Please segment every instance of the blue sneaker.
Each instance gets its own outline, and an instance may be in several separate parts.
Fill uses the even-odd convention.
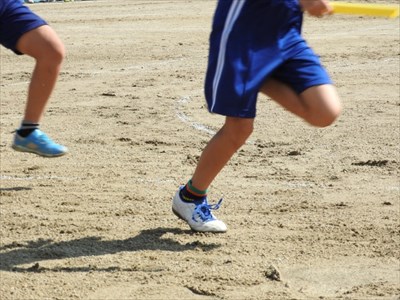
[[[180,196],[180,191],[183,187],[182,185],[176,193],[172,201],[172,210],[174,214],[186,222],[187,222],[190,227],[193,231],[206,232],[227,232],[227,227],[225,223],[215,217],[211,212],[211,210],[215,210],[219,208],[222,201],[222,199],[215,205],[209,205],[206,197],[198,201],[193,201],[193,203],[182,200]]]
[[[50,157],[54,157],[61,156],[67,153],[68,149],[61,145],[57,144],[48,137],[45,133],[38,129],[36,129],[25,138],[20,136],[16,132],[13,143],[12,148],[17,151],[34,153],[41,156]]]

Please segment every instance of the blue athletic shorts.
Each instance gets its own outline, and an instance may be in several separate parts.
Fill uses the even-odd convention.
[[[0,44],[18,54],[21,54],[16,48],[19,39],[27,32],[32,30],[36,28],[48,24],[44,20],[31,11],[27,6],[23,5],[22,1],[18,0],[0,0]]]
[[[332,83],[331,79],[321,64],[319,58],[307,44],[301,35],[301,30],[303,15],[297,0],[219,0],[217,8],[215,12],[210,40],[209,58],[205,84],[205,95],[210,112],[233,117],[254,118],[256,114],[256,105],[258,92],[265,81],[269,78],[274,78],[287,84],[298,94],[312,86]]]

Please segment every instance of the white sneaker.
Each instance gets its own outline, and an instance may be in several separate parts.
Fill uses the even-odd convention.
[[[174,214],[183,220],[187,222],[190,227],[193,231],[206,232],[227,232],[227,227],[225,223],[215,217],[211,212],[211,210],[215,210],[219,208],[222,201],[222,199],[215,205],[209,205],[207,201],[207,197],[205,197],[201,200],[195,201],[192,203],[187,202],[182,200],[179,194],[183,186],[181,186],[173,198],[172,203],[172,210]]]

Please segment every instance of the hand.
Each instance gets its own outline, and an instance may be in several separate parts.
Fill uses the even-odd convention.
[[[311,16],[320,17],[333,13],[333,9],[328,0],[299,0],[302,10],[308,12]]]

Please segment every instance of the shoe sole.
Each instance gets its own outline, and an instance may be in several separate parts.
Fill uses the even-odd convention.
[[[24,152],[36,154],[43,157],[49,157],[49,158],[53,157],[57,157],[65,155],[68,152],[65,152],[57,154],[47,154],[35,151],[28,148],[21,147],[16,145],[12,145],[12,148],[17,151],[22,152]]]

